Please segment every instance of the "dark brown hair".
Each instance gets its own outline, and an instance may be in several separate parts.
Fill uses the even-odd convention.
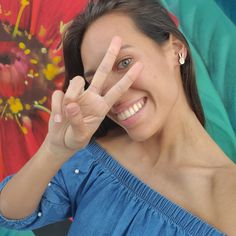
[[[80,51],[83,38],[86,31],[91,24],[97,19],[105,14],[117,12],[128,15],[133,21],[138,29],[144,34],[160,45],[169,39],[170,33],[180,40],[186,47],[188,51],[185,64],[181,66],[181,71],[182,81],[187,100],[190,106],[203,126],[205,125],[205,119],[204,114],[198,93],[192,59],[189,46],[183,34],[180,32],[170,16],[169,12],[160,4],[158,0],[91,0],[83,12],[75,18],[73,22],[69,27],[64,35],[63,42],[63,47],[65,67],[65,75],[64,92],[67,88],[70,80],[77,75],[84,76],[84,70]],[[95,137],[106,135],[108,130],[118,126],[113,121],[106,117],[98,129],[94,136]]]

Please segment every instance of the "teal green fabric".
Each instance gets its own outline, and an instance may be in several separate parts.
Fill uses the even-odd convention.
[[[162,0],[163,4],[171,12],[178,17],[180,23],[179,27],[186,37],[190,45],[195,64],[198,88],[206,117],[206,128],[208,132],[215,141],[228,156],[236,163],[236,74],[236,65],[235,61],[236,55],[236,28],[233,23],[215,1],[211,0]]]
[[[236,1],[234,0],[226,0],[228,1],[222,0],[215,0],[216,2],[225,13],[232,21],[236,26],[236,16],[235,12],[236,6]]]
[[[0,236],[35,236],[35,234],[33,232],[29,231],[19,231],[9,230],[4,228],[0,228]]]

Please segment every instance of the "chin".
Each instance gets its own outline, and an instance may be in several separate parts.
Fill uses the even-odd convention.
[[[119,122],[111,116],[109,118],[112,120],[126,132],[130,139],[136,142],[142,142],[146,141],[151,138],[159,134],[160,132],[161,127],[159,122],[154,124],[148,123],[148,122],[144,124],[144,123],[137,125],[129,127],[126,127],[124,126]]]
[[[139,126],[134,127],[131,129],[125,129],[126,132],[130,138],[131,139],[134,141],[139,142],[144,142],[150,139],[157,138],[160,134],[161,136],[163,125],[162,127],[162,123],[160,120],[154,123],[150,122],[144,122],[146,123]]]

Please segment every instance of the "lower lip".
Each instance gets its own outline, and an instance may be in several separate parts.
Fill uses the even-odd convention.
[[[130,127],[134,126],[137,122],[137,121],[140,117],[146,105],[147,99],[146,101],[146,97],[144,103],[144,104],[142,108],[136,113],[132,116],[128,118],[127,119],[122,121],[120,120],[118,120],[121,125],[128,128],[129,127]]]

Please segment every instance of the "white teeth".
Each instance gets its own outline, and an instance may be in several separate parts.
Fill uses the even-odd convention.
[[[132,116],[133,114],[134,116],[135,112],[133,108],[129,108],[129,111]]]
[[[122,121],[127,119],[136,114],[144,105],[144,101],[143,100],[139,102],[138,102],[124,111],[120,113],[117,115],[118,119]]]
[[[120,115],[120,119],[123,120],[127,119],[126,118],[126,115],[122,112]]]
[[[140,109],[139,108],[135,103],[133,107],[135,112],[136,112]]]
[[[130,110],[126,110],[124,113],[126,117],[130,117],[131,115],[129,111]]]
[[[142,104],[140,103],[141,102],[137,103],[138,108],[141,109],[142,108]]]

